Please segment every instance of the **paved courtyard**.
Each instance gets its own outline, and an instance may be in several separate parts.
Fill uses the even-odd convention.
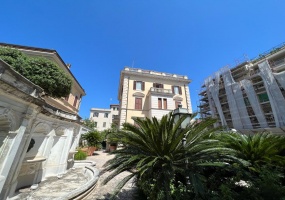
[[[102,182],[106,176],[107,178],[107,176],[111,173],[107,172],[99,177],[99,179],[97,183],[97,185],[93,191],[85,198],[83,199],[90,200],[105,200],[109,199],[116,186],[123,178],[129,174],[128,172],[125,172],[117,176],[105,185],[102,185]],[[130,180],[123,188],[116,199],[119,200],[132,200],[136,199],[134,195],[136,194],[136,189],[134,185],[132,180]],[[103,151],[97,151],[94,155],[87,158],[89,160],[95,161],[96,163],[96,168],[100,170],[100,172],[103,168],[103,165],[110,159],[111,159],[115,156],[110,154]]]
[[[61,178],[52,177],[45,181],[41,182],[36,190],[31,190],[29,187],[18,190],[18,195],[12,199],[31,200],[55,200],[60,198],[83,185],[88,181],[86,176],[84,174],[84,168],[77,168],[75,169],[71,169],[68,173],[64,174]],[[109,199],[116,186],[123,178],[129,174],[128,172],[124,172],[113,179],[106,185],[102,185],[102,180],[111,173],[107,172],[99,177],[96,186],[83,200],[105,200]],[[96,167],[100,172],[103,168],[103,166],[108,160],[113,158],[115,156],[110,154],[103,151],[96,151],[93,156],[87,157],[87,160],[91,160],[96,162]],[[116,199],[119,200],[131,200],[136,199],[133,194],[136,194],[136,188],[131,179],[124,187]]]
[[[24,188],[19,190],[17,196],[12,199],[27,200],[51,200],[58,199],[66,195],[72,191],[78,188],[82,185],[86,183],[89,179],[84,175],[84,171],[82,167],[77,169],[72,169],[67,173],[63,175],[60,179],[56,177],[51,177],[44,181],[40,183],[39,184],[38,188],[35,190],[31,190],[30,187]]]

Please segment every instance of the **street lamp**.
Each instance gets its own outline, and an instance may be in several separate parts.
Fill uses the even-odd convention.
[[[174,121],[176,124],[180,118],[185,117],[185,119],[181,123],[179,128],[181,129],[179,130],[185,129],[190,122],[192,113],[187,112],[189,111],[185,108],[182,108],[182,106],[181,104],[173,111]],[[182,144],[184,148],[186,145],[186,134],[185,132],[183,139],[182,140]],[[186,184],[189,185],[190,185],[189,175],[185,177],[186,181]],[[186,167],[186,171],[188,171],[188,159],[186,159],[185,162]],[[185,158],[185,155],[184,156]]]
[[[182,108],[182,105],[181,104],[177,106],[179,107],[175,109],[172,114],[174,117],[174,121],[175,123],[178,122],[178,121],[181,117],[186,116],[186,117],[180,125],[181,130],[182,129],[185,129],[188,124],[190,123],[191,117],[192,114],[188,112],[189,111],[185,108]]]

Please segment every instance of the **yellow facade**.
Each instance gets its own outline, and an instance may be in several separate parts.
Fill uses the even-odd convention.
[[[133,118],[138,117],[144,118],[149,117],[147,118],[157,117],[159,120],[163,115],[167,114],[176,108],[178,104],[182,104],[182,107],[187,108],[190,114],[192,111],[190,96],[188,84],[191,82],[186,76],[182,76],[173,74],[169,74],[161,72],[157,72],[146,70],[137,69],[126,67],[121,71],[119,93],[118,98],[120,102],[120,122],[121,126],[124,122],[134,123]]]

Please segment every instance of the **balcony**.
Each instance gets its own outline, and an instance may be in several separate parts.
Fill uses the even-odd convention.
[[[283,58],[276,61],[273,61],[272,66],[273,71],[276,72],[280,72],[285,70],[285,58]]]
[[[167,89],[159,88],[151,87],[150,89],[150,93],[156,93],[157,95],[157,93],[161,94],[165,94],[174,95],[171,89]]]

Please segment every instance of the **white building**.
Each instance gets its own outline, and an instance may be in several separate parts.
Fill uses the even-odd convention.
[[[201,118],[213,117],[218,119],[217,126],[227,127],[230,129],[235,129],[243,133],[252,133],[266,131],[270,131],[274,133],[281,134],[285,134],[285,47],[285,43],[262,54],[256,58],[239,64],[231,69],[226,67],[216,72],[214,76],[211,76],[206,79],[202,87],[200,103]]]
[[[119,105],[115,104],[111,104],[109,109],[95,108],[91,108],[90,112],[90,116],[89,119],[93,121],[94,121],[96,129],[99,131],[102,131],[111,128],[112,123],[117,123],[116,120],[118,119],[119,109]]]
[[[5,62],[0,59],[0,199],[5,199],[13,197],[18,189],[23,187],[27,187],[40,182],[51,176],[56,176],[67,172],[70,167],[72,167],[73,157],[81,135],[87,131],[81,124],[81,118],[78,116],[79,102],[71,99],[69,102],[64,99],[53,99],[43,95],[44,90],[21,75]],[[71,90],[78,94],[85,95],[84,91],[80,86],[78,82],[73,87],[79,87]],[[40,51],[44,55],[43,49],[31,48],[30,51]],[[74,76],[72,81],[77,82]],[[73,76],[69,70],[68,75]],[[58,57],[56,52],[53,56]],[[49,51],[45,52],[49,55]]]

